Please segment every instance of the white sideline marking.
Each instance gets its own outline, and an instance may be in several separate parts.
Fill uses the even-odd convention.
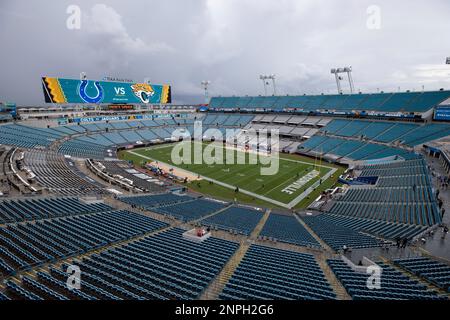
[[[291,209],[309,195],[319,184],[320,179],[317,181],[306,190],[294,199],[287,204],[249,191],[244,189],[239,188],[240,192],[247,195],[260,199],[264,201],[272,203],[284,208]],[[231,185],[208,177],[199,174],[188,170],[182,169],[176,166],[179,169],[184,171],[192,175],[199,176],[201,179],[209,181],[229,189],[235,190],[236,186]],[[174,165],[152,158],[141,154],[134,151],[127,151],[127,152],[139,157],[150,160],[155,161],[170,166],[174,166]],[[331,169],[328,173],[321,178],[323,182],[329,179],[337,170],[336,168],[320,165],[320,167]],[[280,160],[312,165],[311,163],[300,161],[290,159],[280,158]],[[143,150],[150,151],[151,149],[147,148]]]

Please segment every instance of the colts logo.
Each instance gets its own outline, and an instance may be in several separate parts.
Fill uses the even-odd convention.
[[[155,93],[151,85],[147,84],[135,84],[131,86],[131,87],[134,93],[142,102],[143,103],[149,103],[151,98]]]
[[[87,80],[82,80],[79,89],[79,94],[82,99],[87,103],[98,103],[102,100],[104,95],[103,88],[101,87],[99,82],[97,81],[94,82],[94,87],[96,88],[97,92],[96,96],[90,96],[86,93],[86,89],[88,85],[89,81]]]

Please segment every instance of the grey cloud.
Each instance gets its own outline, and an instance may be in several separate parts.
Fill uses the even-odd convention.
[[[450,4],[444,0],[419,1],[357,0],[135,0],[124,1],[105,0],[96,4],[89,0],[51,1],[2,0],[0,4],[0,68],[2,75],[0,90],[0,101],[14,101],[20,104],[43,104],[40,77],[44,75],[68,77],[78,77],[79,72],[86,71],[90,78],[103,78],[106,74],[140,81],[149,76],[154,83],[172,83],[175,102],[203,102],[200,81],[205,79],[212,80],[211,95],[257,95],[263,93],[262,84],[258,78],[260,73],[276,73],[279,94],[320,93],[331,93],[335,91],[334,79],[329,72],[331,67],[353,65],[356,87],[367,93],[379,89],[387,91],[414,89],[419,90],[423,84],[426,89],[450,88],[450,68],[444,65],[444,59],[450,52],[450,44],[443,37],[450,28],[449,10]],[[82,30],[71,31],[66,28],[66,7],[72,4],[80,6],[82,13]],[[368,5],[378,5],[381,10],[381,30],[369,30],[366,26]]]

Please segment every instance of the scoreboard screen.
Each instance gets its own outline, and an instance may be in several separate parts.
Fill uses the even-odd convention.
[[[89,104],[157,104],[166,104],[171,103],[171,87],[168,85],[156,85],[145,83],[139,83],[117,82],[89,80],[83,80],[43,77],[42,81],[45,100],[48,103],[64,104],[66,103]]]

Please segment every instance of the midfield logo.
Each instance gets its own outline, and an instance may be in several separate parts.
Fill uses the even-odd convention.
[[[217,164],[221,165],[224,164],[231,165],[235,164],[242,165],[248,164],[253,165],[260,165],[260,175],[274,175],[278,173],[279,169],[279,130],[259,130],[258,133],[253,129],[246,130],[238,129],[225,129],[225,138],[222,131],[216,128],[210,128],[203,132],[202,121],[194,121],[193,141],[212,140],[220,142],[224,141],[233,147],[224,148],[223,144],[215,143],[211,143],[205,147],[200,143],[191,143],[192,137],[189,131],[182,129],[178,129],[172,132],[172,140],[183,139],[172,149],[171,160],[174,165],[189,164],[203,164],[210,165]],[[235,153],[236,149],[242,149],[243,151]]]

